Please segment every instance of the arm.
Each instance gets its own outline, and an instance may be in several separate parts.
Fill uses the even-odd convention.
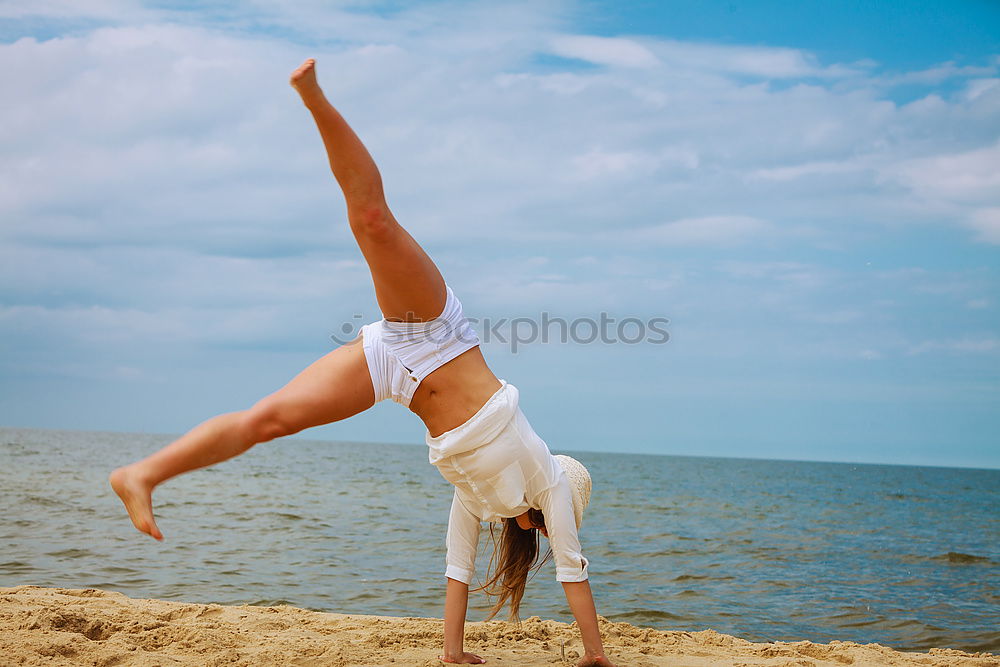
[[[604,655],[596,610],[589,582],[588,561],[582,554],[572,506],[572,496],[567,482],[565,478],[539,496],[556,565],[557,579],[562,583],[567,600],[580,630],[585,652],[577,667],[614,667]]]
[[[444,662],[453,663],[482,664],[486,661],[479,656],[464,651],[464,627],[467,610],[468,595],[469,585],[454,579],[448,578],[447,583],[444,624],[444,654],[439,658]]]
[[[585,652],[584,657],[577,663],[577,667],[613,667],[612,663],[604,656],[604,651],[597,618],[596,610],[588,580],[578,582],[563,582],[564,591],[568,602],[580,630]]]
[[[463,505],[456,489],[453,497],[446,540],[447,548],[447,569],[446,573],[447,583],[444,617],[444,655],[439,658],[444,662],[457,663],[480,664],[486,662],[480,656],[464,652],[464,627],[467,610],[469,583],[473,576],[480,529],[480,520]]]

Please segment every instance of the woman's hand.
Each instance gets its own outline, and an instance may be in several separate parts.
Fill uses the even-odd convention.
[[[474,654],[465,651],[459,659],[446,659],[446,656],[438,656],[438,659],[445,663],[474,664],[482,664],[486,663],[486,660]]]
[[[604,654],[592,657],[583,657],[576,665],[576,667],[616,667]]]

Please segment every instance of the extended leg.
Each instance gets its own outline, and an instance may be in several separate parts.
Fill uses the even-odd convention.
[[[307,428],[344,419],[367,409],[374,404],[374,393],[360,338],[331,352],[313,363],[281,389],[255,404],[251,409],[217,416],[201,424],[174,442],[139,462],[114,470],[109,481],[122,500],[136,528],[159,540],[163,538],[153,518],[151,494],[155,486],[179,474],[221,462],[245,452],[255,444],[301,431]]]
[[[434,263],[419,245],[394,218],[385,200],[380,173],[366,148],[337,110],[329,103],[316,81],[314,60],[310,59],[292,73],[291,82],[312,115],[325,145],[331,169],[344,194],[351,228],[371,271],[377,300],[386,319],[413,321],[430,319],[439,315],[444,307],[446,296],[444,280]]]

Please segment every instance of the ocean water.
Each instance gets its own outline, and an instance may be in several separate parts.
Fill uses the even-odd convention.
[[[569,452],[586,464],[596,479],[593,497],[581,534],[599,612],[610,619],[668,630],[712,629],[757,641],[793,640],[878,642],[903,650],[949,647],[972,651],[1000,649],[1000,471]],[[310,609],[351,613],[440,617],[443,612],[445,532],[452,487],[430,466],[423,446],[328,442],[288,439],[261,445],[239,459],[166,482],[153,496],[164,544],[136,532],[106,482],[107,472],[171,441],[168,436],[0,428],[0,586],[31,585],[117,590],[131,596],[227,604],[291,604]],[[529,584],[521,614],[572,620],[550,561]],[[470,595],[470,620],[483,619],[489,606],[481,592]],[[489,559],[489,532],[484,529],[478,568],[481,576]]]

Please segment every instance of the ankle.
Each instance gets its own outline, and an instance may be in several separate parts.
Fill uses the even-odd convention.
[[[462,660],[464,657],[464,647],[457,650],[451,649],[444,649],[442,657],[443,661],[448,662],[456,662]]]
[[[132,485],[139,485],[145,487],[151,488],[155,486],[156,482],[147,467],[143,465],[143,461],[139,461],[125,466],[119,469]]]
[[[328,104],[322,89],[316,86],[314,88],[298,91],[303,102],[307,109],[312,110]]]

